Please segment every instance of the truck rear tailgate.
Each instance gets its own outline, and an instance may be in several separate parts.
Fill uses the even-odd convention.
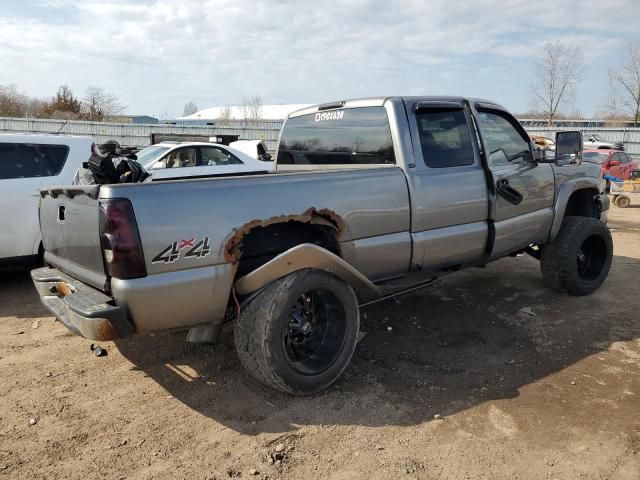
[[[99,235],[99,208],[98,201],[99,185],[52,188],[41,189],[40,222],[46,261],[83,282],[102,290],[106,280]]]

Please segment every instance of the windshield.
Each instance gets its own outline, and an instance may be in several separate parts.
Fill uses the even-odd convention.
[[[152,145],[141,150],[136,154],[138,163],[140,163],[144,168],[149,168],[150,164],[152,163],[170,149],[170,147],[156,145]]]
[[[594,140],[599,141],[601,141],[601,137],[597,134],[592,134],[591,136]]]
[[[608,157],[607,153],[590,152],[586,152],[584,153],[583,154],[583,159],[587,160],[591,160],[600,164],[602,164],[606,161]]]

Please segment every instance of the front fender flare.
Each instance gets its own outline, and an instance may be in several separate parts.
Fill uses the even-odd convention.
[[[575,191],[585,189],[594,189],[599,192],[600,183],[599,179],[591,177],[583,177],[580,178],[568,180],[560,185],[554,206],[554,218],[549,237],[549,241],[552,241],[558,234],[565,215],[566,208],[570,197]]]
[[[360,303],[364,303],[382,297],[380,290],[360,272],[340,257],[319,246],[312,244],[300,244],[280,254],[265,264],[240,278],[235,284],[235,291],[241,295],[246,295],[256,291],[273,281],[299,270],[307,268],[312,268],[324,270],[338,277],[353,287]]]

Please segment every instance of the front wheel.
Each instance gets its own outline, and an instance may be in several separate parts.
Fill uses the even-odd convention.
[[[251,375],[261,382],[273,388],[295,395],[305,395],[315,393],[331,385],[345,370],[355,350],[359,323],[359,310],[355,293],[349,285],[331,274],[319,270],[305,269],[293,273],[271,283],[245,307],[238,318],[234,333],[236,348],[241,362]]]
[[[578,296],[591,294],[601,286],[608,274],[612,262],[613,248],[611,235],[607,227],[599,220],[594,218],[569,216],[564,219],[558,236],[551,242],[543,247],[541,257],[541,268],[544,281],[557,290]]]

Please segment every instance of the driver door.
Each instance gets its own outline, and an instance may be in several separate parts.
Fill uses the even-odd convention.
[[[498,258],[521,249],[533,243],[542,243],[546,240],[553,218],[554,186],[554,174],[552,165],[533,161],[530,139],[515,118],[505,111],[493,107],[487,108],[476,105],[478,124],[496,191],[496,195],[491,210],[495,231],[495,239],[491,258]],[[507,195],[510,191],[513,195]]]

